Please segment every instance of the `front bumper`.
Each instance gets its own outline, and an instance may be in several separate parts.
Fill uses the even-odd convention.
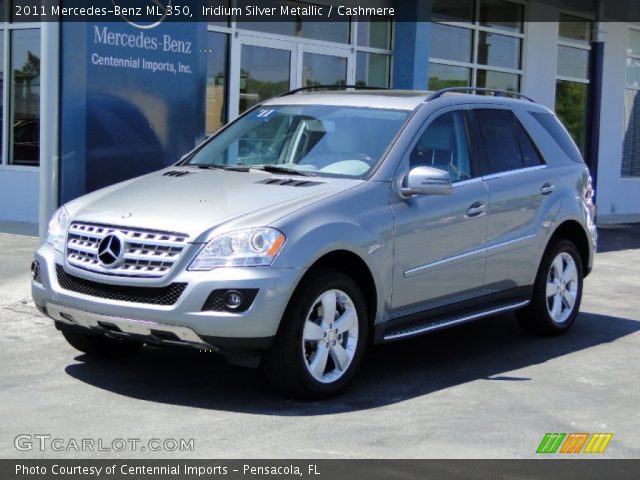
[[[185,283],[186,287],[175,303],[171,305],[160,305],[96,297],[63,288],[58,281],[56,265],[64,265],[64,256],[45,243],[36,252],[35,259],[40,265],[39,281],[32,281],[32,295],[36,306],[63,327],[86,328],[98,332],[147,340],[157,343],[175,343],[201,348],[213,347],[217,350],[232,351],[237,348],[267,348],[276,334],[283,314],[295,286],[304,273],[304,269],[277,269],[268,267],[220,268],[207,272],[193,272],[182,270],[173,272],[155,286],[160,288],[175,283]],[[249,308],[242,312],[211,311],[202,309],[212,291],[219,289],[257,289],[258,293]],[[142,286],[136,278],[106,277],[102,280],[105,285],[128,287]],[[76,269],[71,274],[83,278]],[[87,275],[88,279],[95,281],[95,276]]]

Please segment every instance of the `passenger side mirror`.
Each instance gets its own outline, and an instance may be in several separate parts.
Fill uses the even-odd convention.
[[[404,178],[402,182],[401,192],[403,196],[408,197],[416,195],[448,195],[452,193],[452,185],[449,173],[443,170],[425,166],[413,167]]]

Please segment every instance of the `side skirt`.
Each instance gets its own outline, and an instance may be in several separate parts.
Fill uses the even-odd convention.
[[[395,319],[375,326],[374,333],[374,344],[386,343],[416,336],[476,320],[501,313],[525,307],[529,304],[532,287],[525,287],[510,290],[506,296],[505,292],[495,295],[491,295],[441,308],[426,311],[408,316]]]

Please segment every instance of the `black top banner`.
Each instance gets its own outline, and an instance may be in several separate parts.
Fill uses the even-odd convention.
[[[316,0],[312,2],[295,0],[14,0],[0,13],[6,21],[17,23],[34,22],[129,22],[141,28],[151,28],[161,22],[212,22],[220,24],[251,22],[347,22],[353,20],[408,22],[443,21],[462,22],[470,21],[468,13],[474,10],[474,0]],[[563,16],[563,21],[578,22],[588,20],[629,22],[640,21],[640,3],[636,0],[535,0],[536,7],[506,1],[481,3],[481,13],[487,22],[558,22],[558,9],[575,12],[576,16]],[[558,8],[543,8],[547,6]]]

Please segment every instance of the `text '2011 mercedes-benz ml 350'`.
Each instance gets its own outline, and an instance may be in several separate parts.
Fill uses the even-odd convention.
[[[46,242],[36,251],[31,292],[39,310],[49,316],[70,344],[86,354],[108,356],[133,354],[145,344],[180,345],[219,352],[237,363],[261,365],[271,381],[286,392],[309,397],[329,396],[344,387],[353,377],[368,346],[403,339],[511,310],[526,329],[545,334],[565,333],[575,321],[580,305],[584,277],[591,271],[596,241],[590,175],[573,141],[552,112],[528,99],[512,99],[493,91],[493,95],[460,94],[455,88],[437,92],[350,90],[294,91],[258,105],[205,141],[174,166],[85,195],[62,206],[51,219]]]

